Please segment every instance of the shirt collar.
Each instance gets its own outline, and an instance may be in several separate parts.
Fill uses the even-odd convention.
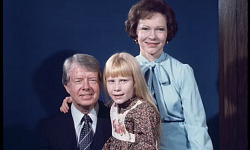
[[[71,111],[74,123],[74,127],[77,128],[80,124],[81,120],[84,115],[83,113],[82,113],[77,109],[76,108],[72,102],[71,109]],[[99,109],[99,104],[97,101],[96,107],[95,105],[94,109],[91,110],[88,114],[92,120],[92,126],[94,127],[93,129],[95,133],[95,128],[97,124],[97,116]]]

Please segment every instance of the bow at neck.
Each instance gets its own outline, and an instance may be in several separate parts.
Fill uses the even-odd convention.
[[[157,79],[160,84],[166,85],[170,84],[170,81],[168,73],[164,67],[162,63],[166,58],[166,57],[164,57],[165,59],[164,59],[160,62],[142,62],[140,63],[142,71],[148,84],[153,84],[148,81],[152,81],[153,75],[154,77],[155,75],[156,81]]]
[[[161,56],[155,61],[153,62],[149,62],[146,58],[141,55],[138,56],[137,59],[140,65],[149,89],[151,93],[155,103],[158,108],[159,111],[163,120],[165,119],[172,118],[168,115],[168,111],[167,106],[164,99],[162,88],[161,86],[163,85],[167,85],[171,84],[170,81],[169,75],[167,71],[164,67],[168,67],[166,66],[164,66],[164,60],[165,62],[167,58],[167,54],[163,52]]]

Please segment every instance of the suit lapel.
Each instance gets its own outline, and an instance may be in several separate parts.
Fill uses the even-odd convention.
[[[65,150],[76,150],[77,146],[76,135],[73,120],[71,113],[72,112],[64,114],[62,118],[61,119],[61,125],[58,126],[58,130],[60,137],[58,137],[58,138],[60,142],[61,148]]]
[[[98,150],[102,149],[102,148],[107,140],[111,135],[111,125],[109,113],[109,109],[105,107],[103,103],[101,102],[99,102],[99,108],[97,124],[96,131],[95,136],[94,134],[93,145],[92,150]]]

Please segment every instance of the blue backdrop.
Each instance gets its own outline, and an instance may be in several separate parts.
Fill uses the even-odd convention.
[[[124,23],[130,7],[139,0],[111,0],[107,1],[99,0],[3,0],[3,95],[3,114],[4,150],[20,149],[31,150],[35,149],[36,137],[36,127],[40,119],[48,116],[58,111],[63,99],[67,94],[61,82],[62,68],[62,64],[65,58],[77,52],[87,53],[93,55],[100,61],[103,69],[106,60],[115,52],[125,51],[130,53],[135,56],[139,53],[139,47],[130,39],[125,31]],[[209,130],[215,149],[219,149],[219,121],[218,117],[219,109],[218,82],[218,0],[167,0],[175,12],[179,26],[179,30],[176,36],[168,45],[165,49],[165,51],[182,62],[190,64],[194,70],[197,81],[207,116],[207,122]],[[14,140],[16,144],[12,144]]]

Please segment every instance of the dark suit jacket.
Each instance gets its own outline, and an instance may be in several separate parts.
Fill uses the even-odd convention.
[[[77,143],[76,136],[73,119],[71,114],[71,110],[70,112],[65,114],[60,112],[60,113],[40,121],[38,131],[38,144],[39,150],[76,150],[77,148]],[[97,122],[96,133],[95,133],[92,145],[92,150],[101,150],[104,144],[107,140],[112,135],[111,128],[110,114],[109,109],[105,106],[104,106],[103,102],[99,101],[99,109]]]

